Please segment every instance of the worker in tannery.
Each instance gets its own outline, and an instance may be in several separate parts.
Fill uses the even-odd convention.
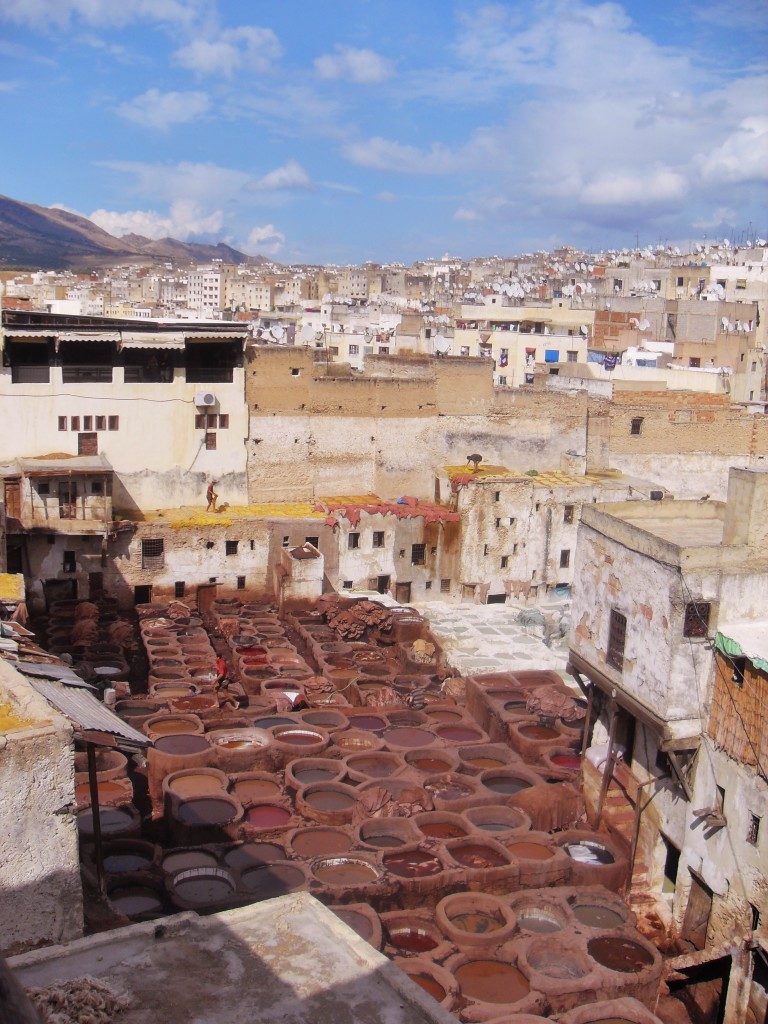
[[[209,482],[206,493],[207,503],[206,511],[216,511],[216,502],[219,494],[215,490],[215,486],[219,481],[213,480]]]

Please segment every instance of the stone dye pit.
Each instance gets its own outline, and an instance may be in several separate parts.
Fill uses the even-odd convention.
[[[147,664],[146,680],[134,680],[117,709],[152,741],[144,762],[106,761],[100,766],[108,903],[113,922],[142,921],[189,908],[204,914],[307,890],[404,969],[414,981],[462,1021],[505,1020],[514,1013],[557,1015],[598,1000],[632,997],[652,1007],[661,984],[661,957],[634,927],[634,917],[619,897],[628,876],[626,850],[584,827],[578,732],[528,713],[529,696],[544,686],[570,696],[559,675],[549,672],[452,678],[437,643],[415,611],[331,597],[279,617],[273,608],[225,598],[199,616],[181,604],[138,606],[140,647]],[[91,811],[84,801],[80,820],[83,872],[93,887],[95,872]],[[425,663],[424,642],[435,651]]]

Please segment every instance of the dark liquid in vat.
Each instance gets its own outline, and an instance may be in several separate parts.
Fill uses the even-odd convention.
[[[254,806],[248,809],[246,813],[246,821],[251,825],[258,828],[278,827],[284,825],[290,820],[291,812],[287,809],[280,806],[263,804]]]
[[[513,795],[527,788],[530,788],[531,783],[522,779],[510,776],[491,776],[483,781],[484,786],[492,791],[507,795]]]
[[[316,782],[330,781],[337,777],[338,773],[331,769],[317,768],[306,768],[298,771],[294,772],[294,776],[301,785],[305,785]]]
[[[389,941],[394,947],[413,953],[419,953],[431,951],[437,947],[438,943],[428,932],[417,927],[410,928],[401,926],[388,930]]]
[[[515,966],[500,961],[486,960],[475,960],[462,965],[455,970],[455,976],[458,982],[462,995],[468,998],[491,1003],[514,1003],[528,994],[530,987],[522,973]]]
[[[571,907],[575,917],[582,924],[592,927],[611,929],[621,926],[625,919],[621,914],[610,908],[591,904],[576,904]]]
[[[350,795],[346,793],[333,790],[319,790],[309,794],[306,798],[307,803],[316,810],[323,811],[345,811],[350,809],[354,803],[354,798]]]
[[[438,859],[426,853],[417,851],[401,854],[392,854],[384,856],[384,865],[387,870],[400,877],[410,878],[429,877],[440,872],[442,867]]]
[[[469,912],[456,915],[450,919],[452,924],[457,928],[471,934],[482,934],[491,933],[500,930],[503,926],[503,921],[494,915],[483,912]]]
[[[236,808],[228,801],[212,798],[210,799],[194,799],[180,802],[176,813],[179,821],[186,825],[193,826],[214,826],[224,824],[232,820],[236,814]]]
[[[430,823],[424,823],[418,826],[421,832],[427,837],[440,839],[459,838],[467,835],[466,830],[459,826],[449,823],[432,822]]]
[[[653,963],[653,957],[643,946],[631,940],[614,936],[601,936],[590,940],[587,947],[590,955],[601,965],[618,972],[627,973],[637,973]]]
[[[176,895],[187,902],[200,906],[213,905],[226,900],[233,892],[233,886],[226,879],[216,876],[201,875],[182,880],[174,884],[173,889]]]

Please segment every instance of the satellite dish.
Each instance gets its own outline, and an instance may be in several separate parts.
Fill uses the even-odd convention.
[[[318,330],[314,332],[314,338],[315,340],[319,341],[323,340],[324,334],[323,330]]]
[[[643,318],[638,325],[638,329],[642,332],[644,332],[650,329],[651,325],[649,319]]]
[[[278,342],[284,338],[285,333],[285,329],[278,325],[276,325],[271,328],[270,334],[271,333],[273,339]]]
[[[451,348],[451,344],[448,338],[447,338],[442,334],[437,334],[433,340],[433,345],[434,351],[442,355],[447,354]]]
[[[580,331],[582,335],[587,336],[589,332],[589,329],[587,325],[583,325],[580,327]]]

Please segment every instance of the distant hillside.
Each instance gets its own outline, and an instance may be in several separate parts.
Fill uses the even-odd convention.
[[[62,270],[92,269],[119,262],[206,262],[216,258],[232,263],[262,264],[267,261],[261,256],[251,257],[223,243],[213,245],[185,242],[170,238],[154,240],[133,234],[119,238],[108,233],[86,218],[59,209],[42,207],[0,196],[0,269],[16,268]]]

